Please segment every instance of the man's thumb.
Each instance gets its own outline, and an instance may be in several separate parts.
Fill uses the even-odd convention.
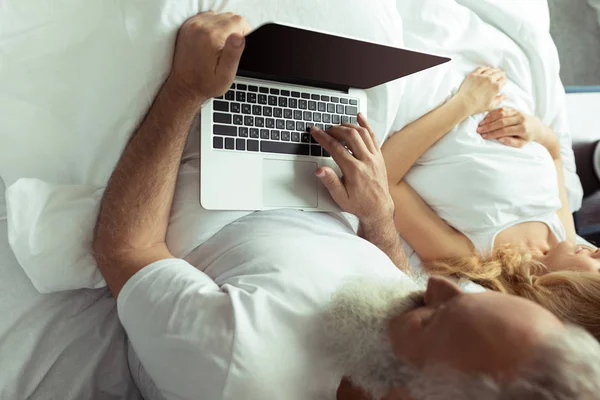
[[[341,206],[340,201],[342,202],[348,197],[347,192],[341,180],[337,175],[331,168],[327,167],[320,167],[316,172],[317,176],[330,193],[333,199]]]
[[[217,73],[219,77],[228,81],[232,81],[236,76],[239,64],[245,45],[245,37],[237,33],[230,35],[223,49],[217,68]]]

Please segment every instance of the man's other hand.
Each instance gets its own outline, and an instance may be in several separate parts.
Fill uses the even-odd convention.
[[[199,106],[210,98],[221,96],[229,89],[236,75],[241,56],[245,45],[245,36],[251,29],[242,16],[231,13],[218,14],[213,11],[209,11],[197,15],[187,20],[179,30],[176,43],[172,70],[168,82],[180,90]]]
[[[340,179],[330,167],[321,167],[316,172],[317,176],[329,191],[336,203],[345,211],[356,215],[363,224],[368,224],[393,220],[394,204],[389,191],[387,175],[385,163],[375,135],[363,115],[359,114],[358,121],[360,126],[348,125],[335,126],[325,132],[313,126],[311,133],[324,149],[328,151],[341,169],[343,175]]]

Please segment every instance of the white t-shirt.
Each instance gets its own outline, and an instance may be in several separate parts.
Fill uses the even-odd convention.
[[[541,145],[534,142],[526,144],[523,148],[515,148],[504,145],[495,140],[484,140],[476,130],[485,113],[469,117],[428,150],[410,170],[405,179],[434,211],[450,225],[468,237],[480,253],[486,253],[492,249],[495,236],[505,228],[529,221],[545,222],[560,241],[566,236],[556,213],[561,207],[557,171],[549,152]],[[524,102],[509,102],[503,106],[516,108],[531,113]]]
[[[126,283],[118,298],[119,315],[139,359],[166,399],[280,399],[293,400],[334,399],[343,374],[332,366],[332,360],[322,348],[318,330],[321,313],[327,306],[333,293],[346,280],[353,277],[380,277],[385,280],[410,279],[400,272],[387,256],[372,244],[358,237],[343,218],[335,215],[286,210],[252,214],[228,225],[194,252],[186,261],[175,259],[159,261],[141,270]]]

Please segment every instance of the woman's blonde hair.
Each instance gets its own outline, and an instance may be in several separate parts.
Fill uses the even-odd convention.
[[[595,272],[560,271],[548,273],[545,265],[533,259],[531,255],[514,247],[506,247],[496,250],[489,256],[474,255],[466,257],[460,257],[426,263],[425,268],[430,275],[436,275],[468,279],[490,290],[522,297],[539,304],[552,312],[561,319],[581,326],[588,330],[596,339],[600,341],[600,274]]]

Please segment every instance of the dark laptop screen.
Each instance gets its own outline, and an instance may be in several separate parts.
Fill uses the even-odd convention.
[[[247,36],[246,47],[239,67],[239,75],[290,83],[346,90],[350,88],[367,89],[449,61],[449,58],[441,57],[342,37],[271,23],[262,26]]]

